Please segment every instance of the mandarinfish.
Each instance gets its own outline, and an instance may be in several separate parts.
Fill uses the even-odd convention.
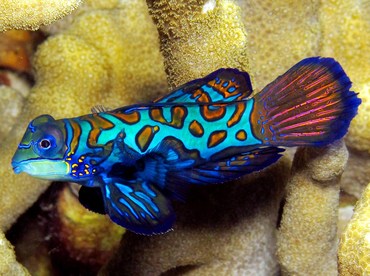
[[[101,213],[107,213],[114,222],[134,232],[147,235],[167,232],[176,220],[170,200],[174,198],[182,199],[190,185],[203,185],[221,183],[264,168],[278,160],[283,150],[278,147],[311,146],[322,146],[344,137],[361,101],[354,92],[350,91],[351,82],[339,64],[332,58],[313,57],[301,61],[253,97],[249,74],[235,69],[220,69],[203,78],[194,80],[178,88],[166,96],[149,103],[129,106],[109,111],[101,107],[92,109],[94,113],[75,118],[56,120],[49,115],[39,116],[30,123],[11,163],[16,173],[25,172],[36,177],[54,180],[72,181],[82,185],[79,194],[81,203],[88,208]],[[104,201],[104,209],[96,203],[102,196]]]

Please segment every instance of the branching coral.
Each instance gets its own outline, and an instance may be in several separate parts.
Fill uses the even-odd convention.
[[[338,255],[340,275],[346,276],[353,275],[370,275],[370,184],[369,184],[355,207],[355,211],[351,221],[347,227],[341,238]]]
[[[65,1],[51,0],[47,1],[35,0],[7,0],[0,3],[0,32],[11,29],[21,29],[36,30],[42,25],[48,24],[70,13],[80,5],[82,1],[80,0],[71,0]]]
[[[244,26],[241,20],[240,8],[232,1],[198,1],[194,0],[190,1],[165,1],[167,0],[154,1],[148,0],[147,2],[153,19],[157,26],[161,43],[161,50],[165,59],[165,66],[170,87],[172,88],[196,78],[202,77],[215,70],[222,67],[231,67],[238,68],[248,71],[247,46],[247,37]]]
[[[287,196],[278,237],[278,255],[282,268],[284,275],[334,275],[337,273],[336,252],[336,240],[337,222],[339,198],[339,180],[347,161],[348,155],[345,145],[342,141],[339,141],[325,148],[299,148],[295,156],[292,171],[292,176],[287,187]]]
[[[0,168],[0,181],[2,185],[0,200],[0,228],[7,229],[21,213],[32,204],[43,190],[47,187],[47,183],[30,177],[24,174],[14,175],[10,163],[11,158],[24,131],[30,120],[39,115],[47,113],[57,118],[75,116],[89,113],[91,107],[97,104],[101,104],[111,107],[123,106],[134,102],[155,98],[159,92],[166,89],[165,75],[154,26],[149,16],[144,1],[130,1],[117,10],[95,10],[81,14],[70,27],[63,33],[50,38],[39,47],[34,63],[36,72],[36,84],[32,90],[24,108],[24,112],[18,123],[8,137],[1,145],[3,164]]]
[[[248,35],[248,51],[250,59],[250,67],[256,83],[255,87],[261,89],[279,75],[283,73],[298,61],[304,58],[317,55],[319,45],[320,33],[320,28],[318,14],[320,6],[320,1],[316,0],[308,2],[304,1],[288,1],[284,0],[272,1],[238,0],[240,6],[242,11],[242,20],[245,24]]]
[[[370,58],[370,22],[369,18],[370,8],[369,2],[365,0],[355,1],[335,0],[337,1],[323,1],[320,11],[320,21],[322,21],[322,36],[323,34],[321,54],[336,57],[346,71],[353,83],[353,90],[359,92],[359,96],[364,100],[359,108],[359,114],[352,122],[347,141],[349,146],[361,151],[366,151],[370,154],[370,119],[368,115],[370,111],[370,66],[369,62]]]
[[[370,178],[369,172],[370,168],[370,119],[369,115],[370,109],[370,31],[370,23],[369,19],[370,7],[369,2],[365,0],[355,1],[335,0],[337,1],[323,1],[320,11],[320,20],[322,27],[322,39],[320,52],[324,55],[336,57],[343,67],[353,82],[353,90],[357,92],[362,99],[362,103],[359,108],[359,112],[352,122],[346,141],[350,152],[350,158],[347,170],[344,172],[341,186],[345,191],[358,197],[360,197],[362,191],[369,182]]]

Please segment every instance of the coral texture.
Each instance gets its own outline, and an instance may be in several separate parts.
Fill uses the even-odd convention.
[[[0,32],[11,29],[15,29],[36,30],[42,25],[48,24],[70,13],[80,5],[82,1],[80,0],[70,0],[66,1],[50,0],[46,1],[36,0],[5,0],[0,2]]]
[[[337,271],[336,252],[336,238],[339,196],[339,180],[348,158],[348,153],[343,141],[338,141],[324,148],[299,148],[293,160],[292,176],[287,186],[287,194],[278,239],[278,253],[283,275],[336,275]]]
[[[370,185],[368,185],[361,198],[356,205],[353,217],[341,237],[338,255],[339,267],[340,275],[346,276],[349,275],[370,275]]]
[[[1,275],[15,275],[19,276],[26,275],[30,275],[28,271],[20,264],[16,261],[16,259],[13,247],[7,240],[5,237],[4,233],[0,231],[0,271]]]
[[[201,187],[194,191],[192,198],[185,203],[175,205],[177,220],[173,231],[164,235],[146,237],[128,233],[123,238],[118,253],[101,273],[103,275],[160,275],[165,272],[180,272],[185,270],[187,275],[277,275],[279,268],[275,255],[276,245],[276,227],[280,200],[289,171],[289,162],[282,161],[261,172],[252,174],[232,183],[226,183],[222,185]],[[273,174],[274,178],[269,177]]]
[[[320,10],[320,20],[322,23],[322,45],[320,51],[322,55],[336,57],[346,71],[353,83],[353,90],[358,92],[363,101],[359,108],[359,115],[353,119],[347,140],[347,144],[351,147],[361,151],[367,151],[370,155],[370,119],[368,115],[370,111],[370,46],[370,22],[369,18],[370,8],[369,2],[365,0],[355,1],[335,0],[337,1],[323,1]]]
[[[304,1],[266,1],[244,0],[238,0],[242,13],[242,21],[244,22],[248,36],[248,49],[250,66],[255,82],[255,89],[260,90],[279,75],[281,75],[298,61],[304,58],[317,55],[319,46],[320,36],[320,27],[318,15],[320,5],[320,1],[316,0],[308,2]]]
[[[101,104],[111,107],[122,106],[147,99],[153,99],[157,96],[158,92],[166,89],[166,83],[162,59],[159,49],[155,28],[150,18],[144,2],[140,1],[129,1],[116,10],[95,10],[81,14],[66,31],[45,41],[38,49],[34,63],[36,74],[36,84],[33,88],[25,104],[23,115],[8,137],[2,142],[1,147],[3,164],[0,168],[0,180],[2,187],[0,194],[0,229],[8,229],[19,215],[32,204],[47,186],[48,182],[32,178],[24,174],[15,175],[10,165],[11,158],[30,120],[41,114],[50,114],[56,118],[71,117],[88,113],[91,107],[97,104]]]
[[[337,1],[323,1],[320,10],[320,20],[322,27],[322,39],[320,51],[322,55],[335,57],[341,64],[349,76],[353,83],[353,91],[359,92],[362,102],[359,108],[359,112],[352,122],[346,141],[350,154],[350,159],[348,165],[348,169],[344,172],[341,183],[341,187],[347,192],[359,198],[363,190],[370,181],[370,143],[370,61],[370,22],[369,18],[370,8],[369,2],[365,0],[355,1],[335,0]]]
[[[16,90],[10,87],[6,86],[0,86],[0,108],[1,112],[3,112],[9,116],[0,116],[0,139],[4,139],[11,130],[16,123],[18,117],[21,113],[24,102],[24,99],[20,93]]]
[[[194,0],[190,1],[185,0],[181,1],[168,1],[164,0],[154,1],[148,0],[147,2],[153,19],[157,26],[161,43],[161,50],[165,59],[165,67],[168,77],[169,86],[172,88],[189,81],[206,75],[221,67],[228,67],[237,68],[248,71],[249,67],[247,55],[247,37],[244,25],[241,20],[241,13],[240,8],[234,1],[198,1]]]

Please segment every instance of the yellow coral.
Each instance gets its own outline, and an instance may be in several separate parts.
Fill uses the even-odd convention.
[[[20,264],[16,261],[16,259],[13,247],[6,239],[4,233],[0,231],[0,271],[1,275],[18,275],[16,276],[30,275],[28,271]]]
[[[231,67],[238,68],[248,71],[249,67],[248,60],[247,41],[247,37],[244,26],[241,21],[240,8],[232,1],[202,1],[192,0],[174,1],[161,0],[157,1],[147,1],[150,11],[157,26],[161,42],[161,49],[165,59],[165,65],[168,76],[168,81],[171,88],[175,87],[191,80],[202,77],[215,70],[222,67]]]
[[[361,198],[357,203],[355,209],[354,214],[348,226],[342,235],[339,247],[338,258],[340,275],[346,276],[361,275],[370,275],[370,183],[365,190]]]
[[[320,51],[323,55],[335,57],[341,64],[349,76],[353,83],[353,90],[360,93],[359,95],[363,101],[360,107],[358,116],[353,119],[347,140],[347,144],[352,147],[358,150],[370,152],[370,61],[370,19],[369,21],[370,8],[369,1],[365,0],[356,1],[336,0],[334,1],[323,1],[320,11],[320,20],[322,23],[322,46]]]
[[[257,90],[261,89],[296,63],[304,58],[317,55],[320,37],[320,27],[318,17],[318,13],[320,6],[320,1],[316,0],[310,1],[303,1],[285,0],[275,1],[237,0],[242,9],[242,19],[246,27],[249,40],[248,51],[250,58],[250,69],[253,74]]]
[[[94,10],[81,14],[66,32],[50,38],[38,48],[34,64],[36,71],[36,82],[24,107],[24,111],[18,123],[5,141],[1,144],[2,160],[3,164],[0,168],[0,181],[2,186],[0,192],[0,228],[7,229],[25,209],[30,206],[47,186],[47,182],[29,177],[25,174],[15,175],[10,165],[11,158],[30,120],[39,115],[47,113],[57,118],[70,117],[89,113],[91,107],[97,104],[101,104],[111,107],[122,106],[139,101],[153,99],[167,87],[165,77],[162,58],[160,54],[155,28],[150,18],[144,1],[130,1],[122,4],[120,9],[114,10]]]
[[[41,25],[45,25],[57,20],[70,13],[80,5],[82,1],[80,0],[70,0],[66,1],[52,0],[45,1],[35,0],[8,0],[0,2],[0,32],[10,29],[23,29],[34,30],[38,29]]]
[[[336,254],[336,237],[339,197],[339,182],[340,176],[344,169],[348,156],[346,148],[342,141],[338,141],[324,149],[310,148],[302,148],[298,150],[295,156],[292,171],[292,177],[288,184],[287,191],[287,196],[278,237],[278,249],[277,253],[282,269],[283,275],[336,275],[337,271]]]

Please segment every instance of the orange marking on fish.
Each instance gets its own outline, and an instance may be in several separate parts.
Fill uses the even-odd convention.
[[[241,141],[245,141],[247,138],[247,133],[243,130],[239,130],[236,134],[236,138]]]
[[[124,122],[125,123],[130,124],[134,124],[139,122],[140,120],[140,115],[138,111],[134,111],[130,113],[116,113],[110,114],[118,118]]]
[[[79,143],[79,139],[81,134],[81,129],[79,124],[73,120],[70,120],[70,123],[73,131],[73,135],[71,143],[71,151],[74,152],[76,151]]]
[[[225,105],[215,104],[211,105],[207,105],[201,106],[201,114],[205,120],[210,121],[215,121],[221,119],[225,115],[226,111]],[[214,109],[211,108],[213,107]]]
[[[219,131],[214,131],[214,132],[210,134],[207,144],[208,148],[210,148],[214,147],[218,145],[225,140],[227,136],[227,132],[223,130]]]
[[[175,106],[171,108],[171,113],[172,117],[170,122],[169,122],[164,118],[163,113],[163,109],[158,107],[150,109],[150,116],[154,121],[167,125],[178,128],[182,128],[184,124],[184,120],[185,120],[187,114],[187,110],[185,107],[179,106]]]
[[[146,150],[149,146],[154,137],[155,133],[156,133],[159,131],[159,127],[157,126],[147,126],[149,125],[145,126],[137,133],[136,138],[136,143],[142,152]]]
[[[92,128],[89,134],[88,140],[89,146],[93,146],[97,144],[97,140],[102,130],[105,130],[110,129],[114,127],[114,124],[110,122],[110,121],[103,118],[96,113],[93,113],[93,114],[85,116],[82,119],[87,121],[91,124]]]
[[[245,103],[240,102],[242,103],[237,103],[235,112],[233,114],[229,120],[228,119],[227,126],[229,127],[233,126],[239,122],[245,110]]]
[[[203,136],[204,132],[204,130],[202,126],[198,121],[194,120],[190,123],[189,128],[189,130],[193,136],[198,137],[199,137]]]

